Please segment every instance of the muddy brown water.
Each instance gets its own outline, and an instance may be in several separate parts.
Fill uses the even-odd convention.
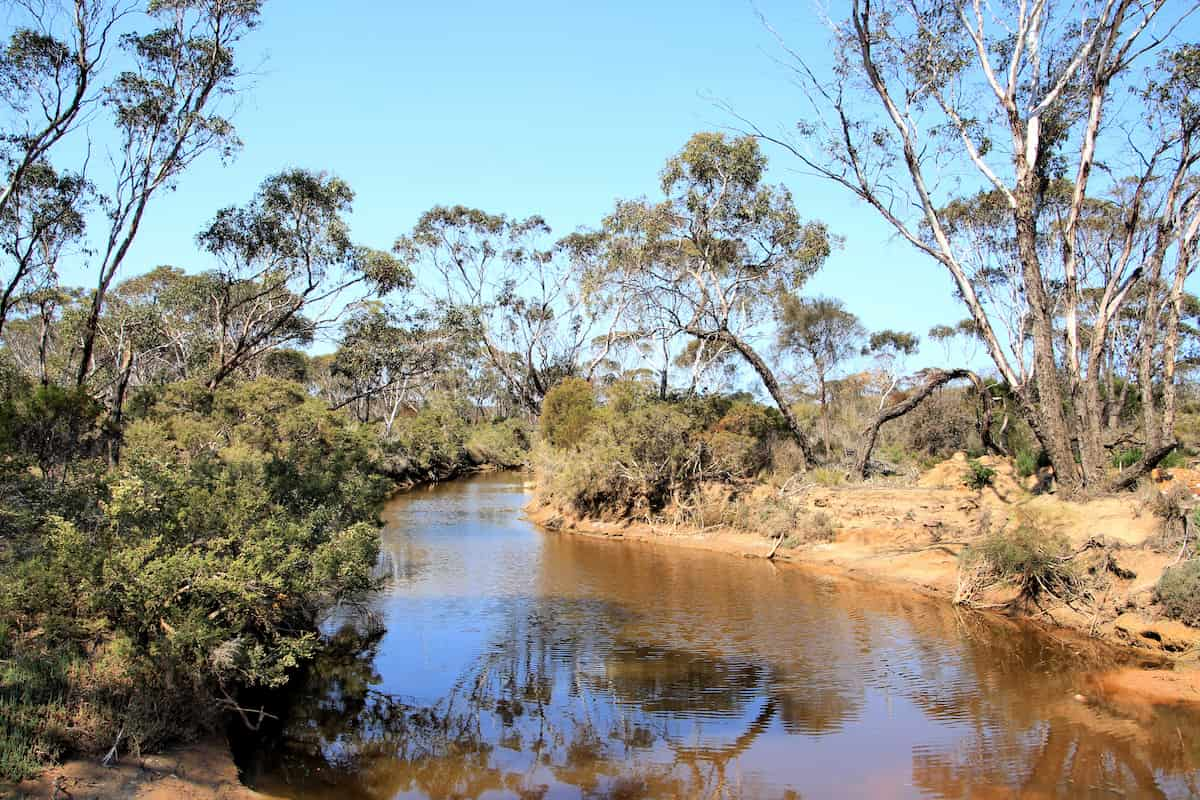
[[[523,520],[521,476],[500,473],[404,494],[387,506],[383,567],[392,577],[371,606],[381,626],[364,636],[361,615],[329,622],[333,645],[291,696],[280,728],[240,756],[244,779],[256,789],[289,798],[643,798],[1188,797],[1200,795],[1200,715],[1182,709],[1123,706],[1096,693],[1091,677],[1115,658],[1084,642],[1053,636],[922,598],[758,561],[659,545],[603,541],[543,531]]]

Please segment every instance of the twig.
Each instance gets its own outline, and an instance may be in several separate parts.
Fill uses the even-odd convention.
[[[111,748],[104,757],[101,762],[102,766],[109,767],[117,757],[119,744],[124,734],[125,728],[123,723]]]
[[[775,556],[777,551],[784,540],[786,535],[785,533],[780,533],[780,534],[769,554],[765,557],[770,562]]]

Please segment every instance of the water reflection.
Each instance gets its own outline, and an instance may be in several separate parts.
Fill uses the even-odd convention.
[[[401,498],[392,507],[387,537],[393,584],[375,605],[387,632],[370,636],[347,625],[290,700],[284,725],[242,762],[250,782],[269,793],[296,798],[641,797],[1188,797],[1197,793],[1196,715],[1186,712],[1121,708],[1100,698],[1081,704],[1073,695],[1089,690],[1088,671],[1112,657],[1084,642],[1062,640],[916,598],[821,579],[803,571],[662,547],[594,541],[537,532],[518,518],[524,497],[512,477],[495,476]]]

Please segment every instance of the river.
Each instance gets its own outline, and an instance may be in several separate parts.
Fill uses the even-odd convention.
[[[334,645],[292,692],[280,725],[239,756],[245,780],[260,791],[288,798],[733,798],[1188,797],[1200,795],[1200,715],[1177,709],[1119,705],[1098,695],[1090,678],[1115,657],[1084,641],[1050,635],[921,597],[822,576],[797,568],[662,545],[604,541],[541,530],[524,520],[521,475],[499,472],[395,497],[385,510],[384,565],[391,579],[369,608],[374,625],[344,615],[328,624]]]

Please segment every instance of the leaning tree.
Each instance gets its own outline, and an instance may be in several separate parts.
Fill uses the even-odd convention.
[[[667,162],[661,176],[662,201],[620,201],[598,230],[578,235],[578,241],[587,242],[584,285],[589,297],[632,321],[635,328],[653,336],[682,335],[704,343],[715,352],[733,352],[754,370],[775,402],[808,462],[813,450],[772,368],[751,343],[753,331],[774,316],[780,298],[799,289],[827,258],[833,242],[822,222],[803,222],[787,189],[764,182],[766,159],[753,136],[732,137],[722,133],[704,132],[693,135],[684,148]]]

